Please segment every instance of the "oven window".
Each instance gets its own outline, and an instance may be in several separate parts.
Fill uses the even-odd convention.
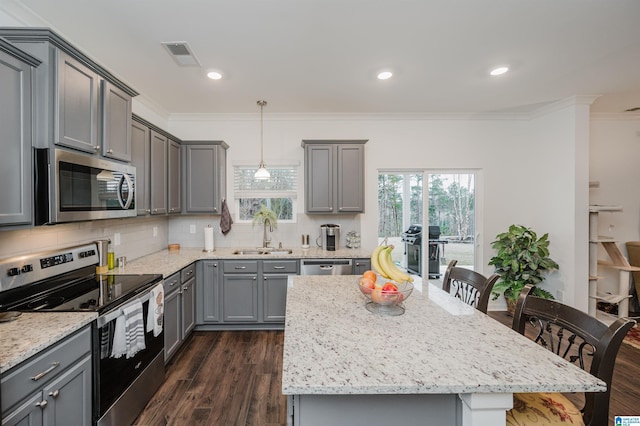
[[[87,211],[123,210],[123,200],[127,200],[134,184],[132,175],[125,179],[122,172],[113,171],[60,161],[59,166],[59,192],[60,196],[59,207],[62,212]],[[132,201],[130,208],[135,208]]]

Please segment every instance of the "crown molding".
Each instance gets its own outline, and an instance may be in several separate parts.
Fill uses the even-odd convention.
[[[590,119],[593,121],[640,121],[640,112],[619,112],[615,113],[597,112],[592,112],[590,115]]]

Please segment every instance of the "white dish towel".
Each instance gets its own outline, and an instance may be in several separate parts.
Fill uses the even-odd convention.
[[[138,352],[146,348],[145,341],[145,334],[142,302],[138,300],[122,308],[122,313],[116,320],[113,342],[113,347],[111,357],[118,358],[125,354],[127,358],[132,358]]]
[[[149,332],[153,330],[154,336],[155,338],[162,332],[163,326],[163,318],[164,296],[163,284],[160,283],[151,290],[150,294],[148,314],[147,316],[146,331]]]

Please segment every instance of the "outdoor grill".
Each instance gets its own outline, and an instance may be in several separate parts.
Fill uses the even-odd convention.
[[[406,232],[401,233],[402,240],[405,244],[405,253],[407,256],[407,271],[412,274],[422,276],[421,272],[422,264],[421,250],[422,232],[422,225],[411,225]]]
[[[440,239],[441,234],[441,230],[439,226],[429,226],[428,236],[429,238],[428,243],[429,265],[429,278],[440,278],[440,265],[444,258],[444,245],[447,244],[447,240]]]

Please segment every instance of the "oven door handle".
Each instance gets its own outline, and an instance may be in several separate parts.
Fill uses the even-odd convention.
[[[96,320],[98,328],[102,328],[103,326],[117,318],[123,314],[123,309],[139,301],[144,304],[146,302],[150,299],[151,292],[149,291],[137,299],[118,307],[102,316],[101,316]]]

